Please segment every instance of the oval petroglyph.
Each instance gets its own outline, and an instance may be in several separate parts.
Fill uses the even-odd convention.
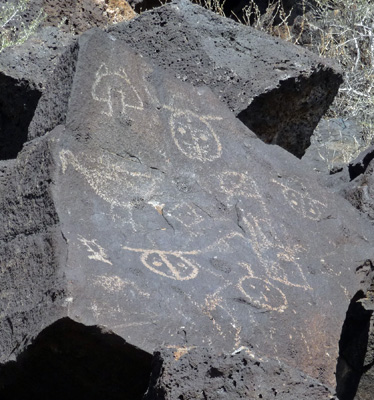
[[[188,259],[186,256],[199,254],[199,251],[170,251],[152,250],[126,247],[122,245],[122,249],[134,252],[141,253],[140,259],[144,266],[153,272],[159,275],[175,280],[181,281],[193,279],[198,275],[199,270],[199,266]]]

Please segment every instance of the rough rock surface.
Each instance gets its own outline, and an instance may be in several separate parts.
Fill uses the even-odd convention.
[[[370,281],[361,278],[362,266],[373,261],[372,226],[344,200],[322,188],[300,160],[277,146],[268,146],[243,124],[215,94],[211,79],[218,69],[203,60],[204,68],[192,72],[197,78],[193,81],[177,79],[155,59],[127,44],[127,37],[119,27],[107,34],[97,29],[86,33],[64,53],[41,100],[30,128],[30,140],[15,160],[1,161],[0,193],[1,301],[0,326],[0,363],[18,355],[41,330],[64,317],[86,325],[103,325],[142,350],[150,352],[163,345],[179,352],[209,346],[215,351],[233,352],[244,346],[252,356],[275,358],[327,385],[334,386],[336,362],[340,354],[338,385],[343,394],[352,381],[357,382],[357,368],[346,374],[344,351],[351,348],[349,339],[338,344],[342,328],[348,339],[351,325],[348,309],[370,289]],[[159,10],[157,15],[174,14],[179,6],[187,7],[186,17],[211,21],[216,17],[184,2]],[[245,39],[234,23],[232,27],[241,56],[246,58],[240,44]],[[293,68],[295,78],[302,73],[296,61]],[[231,71],[228,57],[223,52],[226,71]],[[252,81],[259,92],[263,83]],[[232,68],[237,68],[236,58],[232,57]],[[279,78],[268,81],[281,86]],[[310,116],[317,111],[311,102]],[[316,83],[310,75],[304,82]],[[308,59],[305,52],[297,60]],[[214,59],[219,63],[218,49]],[[203,86],[204,79],[212,88]],[[360,331],[365,335],[366,325]]]
[[[374,220],[374,148],[370,147],[365,151],[355,160],[349,164],[348,171],[351,181],[345,184],[340,190],[340,194],[372,221]]]
[[[309,163],[314,170],[321,173],[326,173],[333,172],[344,167],[351,161],[350,157],[354,157],[360,155],[360,149],[364,147],[363,132],[358,123],[354,120],[344,120],[340,118],[322,119],[319,123],[311,138],[311,145],[306,151],[302,159]]]
[[[2,400],[50,400],[82,399],[99,400],[141,400],[148,386],[152,356],[128,344],[124,340],[103,327],[93,326],[88,327],[73,321],[68,318],[63,318],[42,331],[33,342],[17,359],[0,367],[0,395]]]
[[[79,34],[91,28],[96,27],[104,28],[113,23],[133,18],[136,14],[132,9],[126,0],[66,0],[62,1],[56,0],[29,0],[29,4],[26,10],[22,11],[21,18],[15,21],[17,26],[22,21],[27,25],[34,21],[42,8],[45,16],[41,26],[51,26],[58,27],[63,32],[71,34]]]
[[[35,141],[26,145],[16,160],[0,161],[0,227],[1,280],[0,325],[0,363],[9,360],[26,346],[29,340],[35,336],[44,328],[63,315],[62,299],[66,297],[66,286],[60,268],[65,262],[63,251],[65,244],[58,226],[58,219],[51,195],[51,170],[52,162],[47,142]]]
[[[213,349],[191,349],[181,353],[171,350],[163,350],[154,353],[153,366],[149,388],[143,400],[178,400],[213,399],[218,400],[224,399],[231,400],[243,399],[254,400],[262,399],[297,400],[335,400],[334,391],[301,372],[282,363],[264,358],[257,359],[252,356],[244,349],[231,355],[217,355]]]
[[[55,68],[59,58],[71,41],[70,36],[62,33],[55,28],[49,27],[43,29],[22,45],[5,49],[0,55],[0,160],[15,158],[27,138],[29,124],[33,116],[39,100]]]
[[[318,122],[332,101],[342,80],[341,75],[331,64],[307,51],[258,31],[218,16],[184,0],[146,12],[135,19],[109,28],[110,34],[130,44],[136,51],[153,59],[155,63],[169,71],[173,75],[184,81],[199,85],[207,85],[224,102],[232,109],[241,121],[267,143],[278,144],[300,158],[310,143],[310,138]]]
[[[313,175],[303,170],[302,162],[277,146],[267,146],[245,127],[207,87],[194,87],[173,78],[144,56],[137,55],[121,40],[97,30],[84,34],[79,41],[77,58],[65,125],[33,141],[28,145],[44,154],[51,169],[42,186],[53,199],[53,206],[44,218],[56,211],[61,231],[56,237],[66,239],[57,250],[67,258],[60,261],[58,272],[66,278],[64,302],[57,296],[55,301],[70,318],[87,325],[104,325],[143,350],[151,351],[163,344],[180,350],[192,346],[209,346],[229,353],[244,345],[253,353],[278,358],[325,383],[333,385],[340,332],[350,300],[362,287],[353,276],[360,259],[373,259],[373,247],[370,238],[371,229],[345,201],[326,192],[317,184]],[[16,162],[39,168],[40,161],[23,150]],[[23,310],[30,320],[38,319],[28,302]],[[13,350],[4,343],[1,352],[6,358]],[[43,293],[55,285],[44,280]],[[24,335],[28,328],[26,323],[20,329]],[[33,221],[36,225],[41,217],[34,215]],[[37,191],[41,182],[37,179],[34,183]],[[11,284],[4,279],[5,289]]]

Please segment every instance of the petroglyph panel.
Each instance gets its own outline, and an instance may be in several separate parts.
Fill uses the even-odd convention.
[[[188,256],[200,254],[198,251],[168,251],[156,250],[140,249],[123,246],[121,247],[125,250],[140,253],[140,259],[144,266],[153,272],[159,275],[175,280],[181,281],[193,279],[198,275],[199,269],[199,265],[196,263],[191,261]]]
[[[130,81],[126,72],[123,68],[117,70],[111,71],[107,65],[104,62],[97,71],[95,75],[95,79],[93,84],[91,93],[94,100],[102,103],[103,109],[101,113],[111,117],[117,113],[115,112],[125,113],[128,108],[138,110],[144,110],[143,101],[135,87]]]

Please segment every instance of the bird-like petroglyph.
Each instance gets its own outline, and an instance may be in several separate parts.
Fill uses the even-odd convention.
[[[65,173],[66,169],[71,166],[84,177],[86,181],[98,196],[107,202],[112,208],[117,207],[128,211],[128,220],[135,231],[137,229],[133,216],[133,209],[139,206],[139,202],[146,203],[156,191],[158,179],[153,173],[138,169],[142,167],[135,163],[122,161],[110,153],[102,153],[96,156],[88,152],[75,155],[69,150],[60,150],[60,158],[62,166],[62,172]]]

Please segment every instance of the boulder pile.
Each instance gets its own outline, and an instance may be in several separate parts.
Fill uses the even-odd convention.
[[[329,399],[352,400],[360,389],[363,397],[370,392],[373,338],[371,297],[374,256],[373,224],[339,194],[323,186],[323,180],[300,157],[304,154],[316,125],[332,101],[343,78],[334,65],[300,48],[220,17],[185,0],[179,0],[107,29],[92,28],[75,39],[67,38],[51,71],[46,71],[41,85],[16,124],[23,95],[29,93],[31,84],[19,85],[22,80],[9,66],[17,53],[0,55],[0,81],[7,90],[0,92],[0,255],[1,259],[0,344],[0,398],[24,397],[21,387],[27,387],[30,398],[82,398],[83,391],[91,399],[224,399]],[[364,156],[358,180],[370,173],[372,155]],[[42,51],[56,32],[43,30],[39,37],[42,44],[34,52]],[[78,377],[71,386],[67,371],[70,367]],[[49,382],[41,389],[32,382],[39,379]],[[105,381],[98,378],[101,368],[105,369]],[[348,169],[358,171],[359,161]],[[13,88],[18,97],[10,98]]]

